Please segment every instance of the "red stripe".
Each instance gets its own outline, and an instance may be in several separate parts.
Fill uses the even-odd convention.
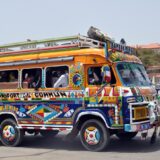
[[[60,131],[62,131],[66,130],[66,128],[59,128]]]
[[[37,127],[39,126],[34,127],[30,126],[22,126],[23,129],[30,129],[31,128],[35,130],[41,130],[42,128],[43,127]],[[46,127],[42,129],[45,130],[53,130],[55,129],[50,127]],[[68,128],[57,128],[61,131],[64,131]]]

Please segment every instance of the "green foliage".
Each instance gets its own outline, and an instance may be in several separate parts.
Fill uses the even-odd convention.
[[[137,49],[137,54],[139,58],[140,58],[142,62],[145,66],[145,67],[157,65],[160,65],[160,53],[157,52],[150,49]]]

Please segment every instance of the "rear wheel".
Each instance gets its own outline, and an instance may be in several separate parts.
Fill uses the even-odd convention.
[[[1,130],[0,128],[0,138],[3,145],[8,146],[13,146],[11,147],[18,146],[20,144],[23,138],[24,134],[23,130],[18,129],[17,127],[17,123],[12,119],[7,119],[3,121],[0,126]]]
[[[97,120],[89,120],[87,121],[82,125],[80,133],[80,137],[82,145],[88,150],[93,151],[101,151],[105,149],[105,148],[109,143],[110,139],[110,135],[108,130],[104,125],[103,123]]]
[[[138,132],[125,132],[123,133],[117,133],[116,136],[121,140],[123,140],[128,141],[132,139],[136,136]]]
[[[55,130],[53,131],[43,130],[39,132],[41,133],[40,134],[44,137],[46,137],[51,138],[56,136],[59,132],[60,131]]]

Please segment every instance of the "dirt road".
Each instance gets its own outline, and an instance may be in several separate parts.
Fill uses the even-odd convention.
[[[0,160],[107,160],[142,160],[156,160],[160,159],[160,138],[158,138],[157,142],[153,145],[151,145],[149,139],[145,141],[141,141],[140,135],[139,134],[136,138],[129,142],[123,142],[119,140],[115,137],[112,137],[110,147],[103,152],[90,152],[85,150],[82,146],[80,142],[79,138],[78,138],[71,143],[71,142],[64,141],[64,135],[60,135],[53,139],[46,139],[40,136],[35,137],[31,136],[26,136],[21,146],[15,148],[5,147],[0,144]]]

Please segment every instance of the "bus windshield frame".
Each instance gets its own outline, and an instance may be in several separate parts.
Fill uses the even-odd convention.
[[[119,62],[118,64],[117,62],[116,69],[117,71],[121,81],[124,86],[131,87],[140,86],[138,87],[143,86],[151,86],[151,81],[150,81],[145,69],[143,65],[138,63],[126,62]]]

